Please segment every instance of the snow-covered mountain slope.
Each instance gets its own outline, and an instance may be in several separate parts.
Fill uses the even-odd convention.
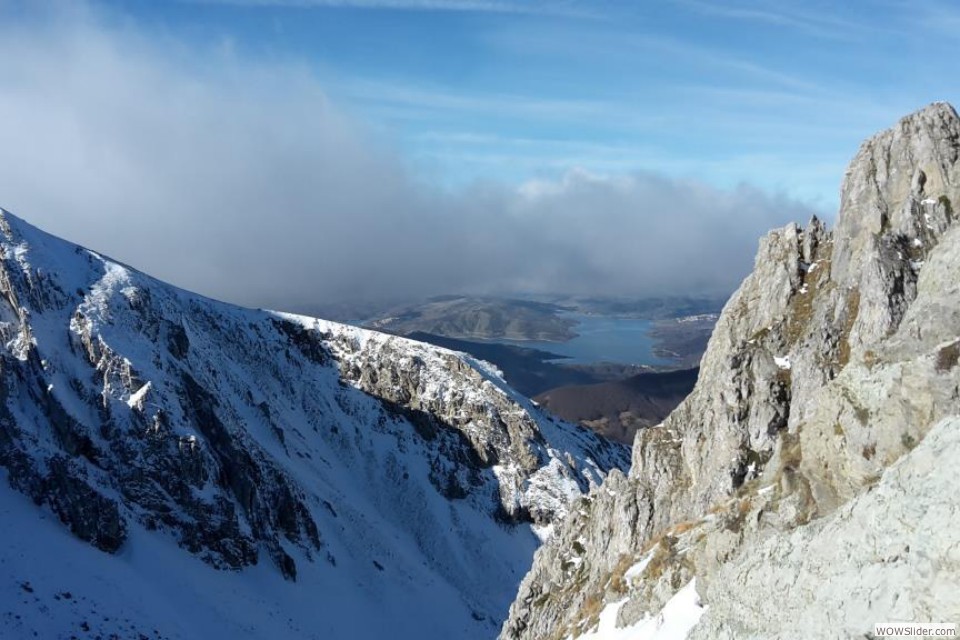
[[[298,316],[234,307],[176,289],[92,252],[50,236],[0,209],[0,472],[9,480],[0,487],[2,624],[12,637],[90,637],[237,638],[494,637],[541,535],[566,513],[569,504],[615,468],[627,468],[628,451],[577,427],[553,421],[503,383],[496,371],[461,354],[382,334]]]

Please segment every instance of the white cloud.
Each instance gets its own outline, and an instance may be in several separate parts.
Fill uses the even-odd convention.
[[[0,25],[0,204],[43,228],[106,253],[178,285],[243,304],[298,309],[323,306],[344,298],[423,296],[446,292],[533,291],[630,295],[724,290],[733,287],[750,267],[758,234],[785,221],[810,216],[808,207],[746,186],[728,190],[653,174],[599,175],[573,170],[561,178],[513,187],[480,184],[449,193],[426,186],[430,176],[410,177],[399,158],[378,146],[352,119],[331,103],[311,73],[298,65],[252,63],[224,47],[197,48],[172,39],[147,36],[120,20],[107,25],[91,12],[79,11],[60,18]]]

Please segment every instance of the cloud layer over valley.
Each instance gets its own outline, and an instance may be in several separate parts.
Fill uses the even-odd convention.
[[[759,233],[792,220],[805,220],[814,212],[803,203],[746,185],[727,190],[689,179],[646,173],[600,176],[572,167],[560,177],[514,184],[477,183],[454,189],[436,187],[430,176],[412,174],[398,150],[329,98],[309,66],[283,56],[248,59],[227,41],[197,45],[160,30],[148,32],[121,17],[67,2],[0,27],[0,204],[44,229],[103,252],[185,288],[244,305],[304,310],[347,299],[419,297],[443,293],[550,292],[634,296],[654,294],[729,291],[750,268]]]

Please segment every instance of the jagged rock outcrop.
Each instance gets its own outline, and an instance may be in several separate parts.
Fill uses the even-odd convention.
[[[960,502],[956,497],[955,461],[960,454],[960,419],[952,415],[933,427],[916,448],[886,470],[878,483],[828,516],[783,535],[770,536],[719,568],[702,599],[710,605],[691,638],[706,640],[751,637],[786,638],[864,637],[880,621],[953,621],[960,608],[960,591],[957,587],[957,575],[960,570],[960,530],[950,524],[960,519]]]
[[[335,637],[365,623],[369,637],[402,629],[410,608],[399,601],[421,592],[424,612],[439,592],[448,600],[436,623],[437,632],[473,638],[493,636],[537,542],[531,524],[542,534],[565,513],[573,499],[599,483],[610,468],[626,467],[628,451],[579,427],[554,421],[505,385],[495,370],[464,355],[400,338],[303,317],[233,307],[178,290],[99,255],[48,235],[0,210],[0,463],[11,486],[54,514],[78,538],[122,558],[138,557],[147,540],[166,539],[218,569],[247,570],[267,557],[289,581],[305,579],[323,592],[336,588],[345,608],[381,607],[395,612],[357,622],[319,604],[306,612],[312,623],[290,615],[282,636],[311,637],[293,628],[324,628]],[[53,628],[44,633],[67,637],[77,629]],[[28,611],[16,610],[10,620],[29,619]],[[22,627],[16,633],[26,636],[40,628]]]
[[[510,389],[491,365],[460,354],[374,332],[343,328],[327,342],[340,363],[342,375],[367,393],[381,400],[390,412],[396,412],[412,422],[420,435],[430,442],[438,455],[430,478],[438,488],[453,497],[466,495],[468,485],[477,484],[477,473],[490,468],[498,480],[498,513],[511,522],[526,521],[545,528],[565,516],[573,496],[586,492],[600,481],[610,469],[624,467],[623,449],[583,429],[571,429],[536,410],[527,399]],[[578,451],[578,460],[567,455]]]
[[[792,224],[762,239],[754,270],[726,305],[705,353],[696,389],[661,425],[637,435],[629,478],[615,472],[575,510],[537,555],[502,632],[503,639],[576,637],[596,624],[599,611],[615,602],[620,625],[629,625],[656,614],[668,599],[693,578],[704,604],[727,603],[707,612],[694,635],[706,638],[722,631],[730,637],[787,637],[815,607],[806,595],[820,561],[757,572],[759,548],[770,561],[787,562],[822,552],[825,532],[836,525],[851,542],[858,533],[850,518],[866,519],[870,508],[888,508],[867,493],[896,461],[913,450],[939,421],[959,413],[957,358],[960,348],[960,231],[952,209],[960,200],[960,120],[951,106],[937,102],[864,143],[845,175],[838,220],[832,232],[815,218],[805,229]],[[917,620],[958,618],[955,601],[933,597],[890,605],[836,607],[816,619],[841,624],[820,637],[871,632],[862,614],[912,616]],[[775,591],[776,602],[791,601],[796,587],[796,601],[782,628],[769,615],[762,623],[732,603],[746,590],[745,606]],[[851,570],[862,554],[835,568],[835,590],[858,587],[861,595],[891,579],[882,571],[861,576]],[[955,556],[929,559],[935,570],[960,580]],[[906,567],[923,561],[924,544],[901,551]],[[783,576],[806,571],[803,585],[793,587]],[[950,514],[951,498],[943,498],[934,513]],[[950,539],[945,533],[928,547],[941,550]],[[896,524],[884,528],[885,541],[896,539]],[[905,587],[921,593],[925,586],[916,578]],[[916,480],[902,485],[903,492],[920,489]],[[865,546],[876,543],[861,532]]]

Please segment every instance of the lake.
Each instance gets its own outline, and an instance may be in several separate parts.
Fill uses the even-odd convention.
[[[652,352],[655,342],[648,334],[654,323],[648,320],[577,314],[562,314],[566,317],[576,320],[578,324],[572,329],[580,335],[566,342],[501,340],[490,340],[494,342],[538,349],[567,357],[562,362],[583,364],[602,362],[610,362],[624,364],[666,365],[675,364],[672,360],[658,358]]]

